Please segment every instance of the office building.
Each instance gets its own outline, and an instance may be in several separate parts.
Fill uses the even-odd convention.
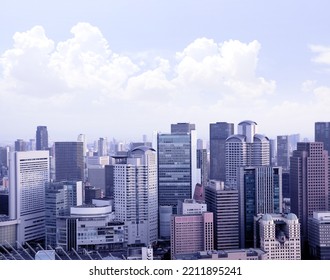
[[[84,200],[85,204],[91,204],[93,199],[99,199],[103,197],[102,191],[101,188],[96,187],[87,185],[89,186],[85,186],[84,191],[85,197],[84,195]]]
[[[287,135],[280,135],[282,136],[277,136],[277,166],[281,166],[284,172],[289,170],[290,156],[289,136]]]
[[[210,179],[225,181],[226,177],[226,172],[225,157],[226,159],[225,151],[226,151],[225,147],[226,139],[230,136],[234,134],[234,124],[225,122],[218,122],[216,123],[211,123],[210,126]]]
[[[197,168],[200,175],[200,179],[199,179],[202,185],[205,186],[207,185],[207,182],[209,178],[208,174],[209,166],[207,149],[197,149]]]
[[[83,199],[83,188],[81,180],[76,182],[70,181],[63,181],[61,182],[53,182],[46,185],[45,194],[45,220],[46,242],[46,246],[50,246],[54,248],[57,246],[56,235],[57,237],[57,231],[56,224],[58,216],[65,216],[70,215],[70,208],[75,206],[82,205]]]
[[[176,214],[178,201],[181,200],[192,198],[193,192],[197,183],[200,183],[200,178],[198,178],[197,169],[196,140],[197,142],[195,126],[191,124],[186,124],[180,123],[171,125],[172,130],[171,133],[158,133],[157,145],[158,159],[158,201],[160,206],[172,206],[174,215]]]
[[[178,215],[200,214],[207,211],[207,206],[205,203],[201,202],[197,202],[196,200],[192,199],[186,199],[183,201],[179,201],[178,208]]]
[[[291,213],[287,215],[281,214],[262,214],[257,216],[255,220],[258,225],[257,228],[259,228],[259,233],[258,238],[260,242],[260,249],[266,252],[270,260],[301,260],[300,232],[300,224],[298,219],[295,214]]]
[[[308,229],[308,233],[309,249],[310,255],[313,259],[324,260],[330,260],[330,211],[323,211],[321,212],[313,212],[313,217],[310,217],[308,221],[309,224]]]
[[[297,215],[301,224],[301,232],[304,254],[308,248],[307,244],[308,226],[308,218],[313,216],[313,211],[325,211],[329,210],[329,163],[328,152],[325,150],[322,142],[299,142],[297,145],[297,150],[293,151],[293,155],[290,159],[290,180],[291,202],[291,212]]]
[[[214,180],[210,180],[208,184],[205,189],[205,202],[206,202],[208,211],[213,213],[214,221],[214,248],[217,250],[239,249],[239,203],[238,190],[235,188],[226,187],[223,182]]]
[[[26,151],[28,150],[27,143],[22,139],[17,139],[15,142],[14,147],[16,152],[21,151]]]
[[[24,152],[11,152],[9,180],[10,181],[9,198],[9,218],[18,220],[19,222],[18,226],[17,239],[20,244],[23,244],[28,241],[42,241],[45,237],[45,187],[49,180],[50,173],[49,164],[49,151],[28,151]]]
[[[108,147],[107,138],[99,138],[98,143],[98,156],[107,156],[108,154]]]
[[[77,251],[90,250],[121,250],[127,246],[127,229],[123,222],[116,221],[114,213],[110,201],[102,200],[94,200],[93,204],[71,207],[69,216],[58,216],[57,221],[57,245],[62,247],[65,251],[72,251],[72,249]]]
[[[56,181],[84,181],[84,165],[83,146],[83,142],[55,142],[55,173]]]
[[[275,213],[277,214],[282,212],[282,171],[281,167],[261,166],[259,167],[240,167],[238,173],[239,182],[238,180],[239,199],[239,209],[240,231],[240,248],[249,248],[254,246],[254,216],[258,214]]]
[[[227,138],[226,143],[226,185],[232,187],[237,187],[237,171],[239,167],[244,166],[270,166],[270,150],[269,139],[265,136],[257,133],[257,124],[252,121],[244,121],[238,124],[238,134],[235,134]]]
[[[202,214],[180,215],[172,215],[171,220],[171,259],[175,259],[175,254],[188,254],[195,253],[199,251],[206,251],[214,249],[213,238],[213,213],[209,212],[203,212]]]
[[[36,150],[48,150],[48,134],[47,127],[45,126],[38,126],[36,132]]]
[[[114,182],[114,205],[117,220],[124,222],[127,227],[128,233],[128,245],[143,245],[147,246],[157,241],[158,233],[158,208],[157,185],[157,154],[152,148],[143,146],[134,149],[130,151],[128,156],[124,157],[123,156],[115,157],[116,161],[113,168]]]
[[[324,149],[328,151],[328,154],[330,154],[330,122],[316,122],[315,125],[315,142],[322,142],[324,146]]]

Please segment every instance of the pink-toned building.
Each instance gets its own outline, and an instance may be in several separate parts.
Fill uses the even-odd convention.
[[[209,212],[203,212],[205,213],[194,215],[173,215],[171,219],[171,258],[175,259],[175,254],[195,253],[199,251],[206,251],[214,249],[213,236],[213,213]]]

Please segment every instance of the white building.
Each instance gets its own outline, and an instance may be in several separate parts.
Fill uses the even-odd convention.
[[[127,231],[124,223],[115,221],[115,217],[110,200],[93,200],[93,204],[71,207],[70,214],[69,216],[59,216],[57,219],[57,246],[61,246],[65,250],[69,251],[73,249],[79,251],[83,249],[92,250],[96,250],[105,249],[109,250],[116,249],[123,249],[126,245],[126,241]]]
[[[9,219],[18,219],[18,227],[17,238],[18,242],[22,244],[28,241],[37,240],[41,240],[45,238],[45,186],[49,181],[50,174],[49,161],[49,151],[25,151],[23,152],[15,152],[11,153],[10,164],[10,171],[9,178],[10,182],[9,201]]]
[[[264,166],[270,164],[270,146],[269,139],[265,136],[257,133],[257,123],[250,121],[244,121],[238,124],[238,134],[235,134],[227,138],[225,146],[226,152],[226,160],[225,158],[226,166],[226,185],[232,187],[237,187],[237,171],[238,167],[243,166]]]
[[[259,237],[255,237],[260,239],[260,249],[268,253],[268,259],[279,260],[301,260],[300,229],[300,224],[298,219],[295,214],[290,213],[286,215],[282,214],[268,214],[260,215],[256,217],[256,221],[259,225]]]
[[[128,228],[128,244],[144,244],[147,246],[157,240],[158,232],[158,207],[157,184],[157,159],[155,150],[149,147],[141,146],[132,150],[127,157],[118,157],[114,169],[114,199],[116,218],[119,221],[125,222]]]
[[[201,214],[207,211],[207,206],[205,203],[201,203],[197,202],[193,199],[186,199],[183,201],[179,201],[178,206],[178,215],[200,214]]]

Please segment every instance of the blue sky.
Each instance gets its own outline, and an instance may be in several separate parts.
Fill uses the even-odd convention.
[[[37,125],[47,125],[52,140],[75,140],[79,133],[84,133],[90,141],[102,137],[115,138],[119,140],[140,140],[143,133],[150,137],[153,131],[169,132],[171,122],[195,122],[199,137],[207,139],[209,123],[220,121],[237,123],[248,118],[258,123],[260,132],[272,138],[277,135],[298,133],[313,140],[314,121],[330,121],[330,89],[329,76],[330,54],[329,17],[330,3],[326,1],[250,1],[192,0],[168,1],[134,0],[112,1],[99,0],[35,1],[2,0],[0,11],[0,109],[2,115],[1,143],[13,141],[18,138],[29,139],[34,137]]]

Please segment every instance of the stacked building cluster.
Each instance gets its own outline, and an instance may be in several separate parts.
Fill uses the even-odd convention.
[[[170,133],[157,132],[152,143],[143,136],[143,141],[126,144],[103,137],[91,144],[87,142],[85,135],[79,134],[77,141],[49,143],[47,127],[38,125],[35,138],[28,141],[19,139],[11,146],[0,147],[0,257],[17,250],[35,246],[56,252],[81,254],[91,252],[111,254],[130,259],[159,257],[165,259],[251,259],[255,260],[272,259],[330,259],[330,163],[329,159],[330,143],[330,122],[315,122],[315,141],[300,141],[299,135],[280,135],[274,140],[258,132],[258,124],[253,121],[243,121],[238,124],[236,134],[233,123],[221,122],[211,123],[208,142],[198,139],[195,125],[190,123],[171,124]]]

